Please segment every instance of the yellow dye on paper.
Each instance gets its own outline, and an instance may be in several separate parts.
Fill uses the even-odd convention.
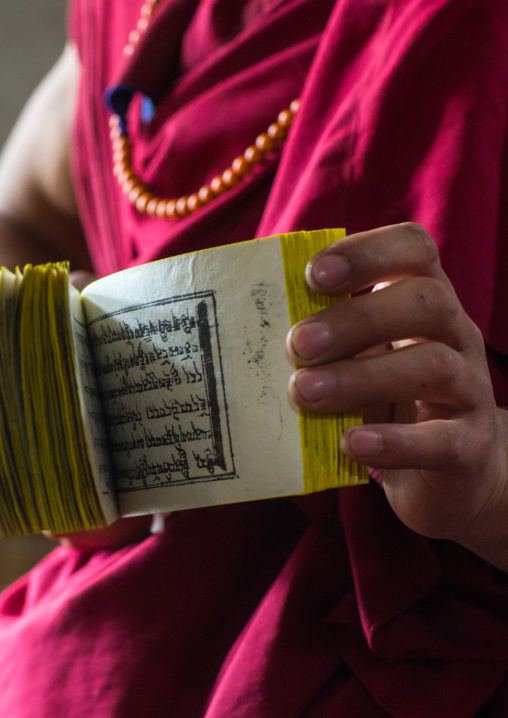
[[[0,441],[0,536],[18,535],[27,532],[36,517],[32,510],[32,522],[27,511],[27,504],[24,488],[26,484],[27,470],[19,410],[18,396],[15,389],[17,366],[16,357],[12,340],[16,311],[19,283],[14,275],[3,268],[0,273]]]
[[[69,293],[68,264],[49,264],[35,267],[27,264],[22,275],[19,271],[14,275],[2,268],[0,275],[0,420],[0,535],[9,536],[49,529],[57,534],[94,527],[105,523],[92,471],[83,425],[75,373]]]
[[[349,459],[340,449],[339,444],[342,433],[350,427],[361,424],[361,415],[357,413],[347,413],[335,415],[310,413],[300,410],[300,432],[301,436],[304,484],[304,493],[309,493],[339,486],[347,486],[368,482],[368,474],[366,468]],[[345,236],[345,231],[335,229],[293,233],[281,235],[281,247],[291,325],[339,301],[343,301],[347,296],[335,297],[316,293],[309,288],[305,280],[305,269],[310,257]]]
[[[69,308],[69,280],[67,266],[56,265],[56,271],[52,275],[54,296],[50,297],[49,305],[57,307],[56,313],[50,313],[50,334],[53,338],[54,362],[57,369],[57,378],[60,389],[57,399],[59,410],[57,414],[60,424],[59,430],[64,441],[66,463],[65,468],[71,481],[64,481],[61,490],[67,506],[72,508],[73,513],[64,516],[73,515],[73,526],[88,528],[104,524],[105,520],[97,494],[96,486],[92,471],[88,449],[84,433],[73,355],[71,318]]]
[[[90,528],[105,523],[95,486],[79,409],[79,399],[75,376],[73,352],[71,341],[72,332],[69,301],[69,283],[67,264],[48,264],[35,267],[26,266],[23,277],[23,300],[21,306],[19,331],[20,341],[21,388],[30,460],[32,490],[42,526],[58,533]]]

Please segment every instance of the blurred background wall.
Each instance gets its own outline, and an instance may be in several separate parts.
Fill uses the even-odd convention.
[[[65,42],[65,22],[66,0],[0,0],[0,143],[3,144],[10,129],[29,94],[60,54]]]
[[[65,22],[66,0],[0,0],[0,147],[4,144],[10,130],[30,93],[59,55],[65,42]],[[45,538],[38,536],[0,540],[0,590],[30,568],[35,562],[52,548],[52,544]]]

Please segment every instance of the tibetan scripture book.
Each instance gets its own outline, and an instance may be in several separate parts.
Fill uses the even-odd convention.
[[[49,529],[58,534],[107,524],[121,517],[312,492],[367,481],[365,471],[339,451],[341,432],[360,421],[357,415],[315,415],[296,410],[287,399],[287,383],[293,370],[285,351],[285,336],[293,323],[341,299],[318,295],[309,290],[304,277],[305,264],[315,253],[343,236],[342,229],[288,234],[205,250],[138,266],[93,282],[81,294],[71,286],[66,263],[31,266],[15,273],[0,271],[0,533],[7,536]]]

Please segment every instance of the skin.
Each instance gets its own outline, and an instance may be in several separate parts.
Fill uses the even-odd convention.
[[[68,258],[75,269],[91,270],[91,265],[78,216],[71,180],[70,163],[70,132],[79,77],[79,64],[76,51],[72,46],[68,46],[55,66],[32,95],[19,118],[3,150],[0,160],[0,262],[11,269],[26,262],[40,263]]]
[[[67,258],[75,271],[72,276],[79,289],[93,279],[92,267],[79,219],[72,186],[70,164],[71,129],[80,71],[77,53],[73,45],[68,45],[60,59],[29,100],[9,138],[0,158],[0,264],[12,269],[28,262],[41,263]],[[151,516],[120,520],[108,527],[57,538],[68,544],[87,550],[117,547],[141,540],[150,534]]]
[[[341,441],[344,452],[360,462],[382,470],[387,499],[400,519],[413,530],[428,537],[450,539],[472,550],[502,570],[508,570],[508,530],[507,453],[508,415],[495,404],[481,333],[465,312],[441,266],[436,245],[421,226],[409,223],[352,235],[315,256],[307,267],[307,281],[312,288],[327,294],[354,292],[384,282],[384,288],[336,305],[295,325],[288,336],[287,347],[291,358],[301,367],[290,379],[290,398],[301,408],[322,413],[363,409],[365,426],[348,430]]]
[[[353,235],[322,252],[309,263],[307,279],[311,287],[324,293],[354,292],[384,282],[384,288],[337,305],[294,326],[287,340],[288,354],[300,367],[290,381],[289,394],[296,405],[311,411],[332,412],[362,409],[366,425],[347,431],[342,440],[343,450],[358,461],[383,470],[386,497],[401,520],[415,531],[430,537],[451,539],[468,548],[502,570],[508,571],[507,414],[495,405],[481,334],[465,313],[441,267],[435,244],[421,226],[405,224]],[[0,159],[0,262],[7,267],[69,258],[81,288],[90,280],[91,264],[79,221],[70,173],[71,126],[79,77],[79,64],[75,50],[71,45],[26,106]],[[121,520],[107,528],[63,537],[66,542],[89,550],[120,546],[149,536],[151,517]]]

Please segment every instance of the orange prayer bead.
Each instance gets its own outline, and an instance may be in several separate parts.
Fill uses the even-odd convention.
[[[255,142],[255,146],[262,152],[269,152],[273,149],[274,145],[273,141],[270,138],[267,133],[263,133],[257,137]]]
[[[130,177],[126,179],[123,183],[120,183],[122,193],[126,195],[128,195],[133,188],[134,187],[138,184],[137,182],[137,178],[131,175]]]
[[[113,172],[114,176],[119,177],[121,173],[126,171],[130,168],[129,167],[124,161],[118,161],[113,167]]]
[[[167,202],[167,204],[165,210],[165,217],[168,219],[174,219],[177,217],[176,212],[176,202],[173,198]]]
[[[162,199],[158,197],[154,197],[147,203],[146,208],[146,213],[151,216],[155,216],[158,205],[161,200]]]
[[[128,197],[129,201],[131,204],[135,204],[140,195],[143,193],[143,187],[139,184],[134,184],[131,188],[128,193]]]
[[[113,150],[124,149],[128,146],[130,146],[130,144],[125,137],[126,136],[121,135],[114,138],[112,144]]]
[[[146,211],[146,207],[149,201],[154,197],[150,192],[145,192],[139,196],[136,201],[135,204],[136,209],[141,213],[143,213]]]
[[[236,185],[240,180],[240,179],[231,168],[227,168],[222,175],[222,179],[226,187],[230,188]]]
[[[252,165],[259,164],[263,158],[262,154],[256,146],[252,145],[245,150],[244,157],[247,162]]]
[[[188,197],[187,204],[187,209],[191,214],[195,212],[203,206],[203,204],[200,199],[198,193],[193,193]]]
[[[203,205],[208,203],[213,200],[216,196],[215,192],[207,185],[201,187],[198,193],[198,196]]]
[[[153,4],[155,3],[146,2],[142,5],[141,9],[141,13],[142,17],[144,17],[148,18],[151,16],[153,9]]]
[[[274,151],[280,143],[286,139],[287,133],[300,106],[300,99],[292,101],[289,107],[278,114],[277,121],[271,124],[265,132],[258,135],[254,144],[247,147],[243,155],[235,158],[230,166],[211,180],[210,184],[202,186],[197,192],[174,199],[166,199],[154,196],[135,174],[132,167],[132,144],[126,131],[126,127],[117,114],[113,114],[109,119],[110,136],[113,150],[113,173],[117,178],[122,191],[138,212],[164,219],[175,220],[192,214],[243,180],[255,166],[265,161],[265,155]],[[133,54],[143,34],[148,28],[152,14],[160,0],[144,0],[136,28],[129,33],[128,41],[123,50],[124,54],[129,56]]]
[[[163,199],[161,199],[158,203],[155,212],[155,216],[161,219],[165,218],[165,214],[168,202],[167,200]]]
[[[132,179],[136,181],[137,181],[137,179],[133,174],[131,169],[129,168],[130,169],[125,169],[120,172],[117,177],[118,177],[118,181],[120,185],[124,185],[128,180]]]
[[[278,116],[277,121],[282,127],[286,128],[290,127],[294,119],[294,115],[291,111],[287,110],[283,110]]]
[[[211,190],[217,195],[223,194],[227,190],[221,175],[213,178],[210,184]]]
[[[243,177],[249,171],[250,167],[249,163],[246,160],[244,156],[238,156],[233,162],[231,168],[239,177]]]
[[[130,44],[135,45],[139,42],[140,37],[140,33],[138,30],[134,30],[130,32],[129,36],[129,40]]]
[[[267,133],[268,137],[272,140],[279,141],[285,139],[287,133],[285,129],[278,123],[272,123],[268,128]]]
[[[119,150],[115,150],[113,153],[113,159],[114,165],[121,162],[128,163],[130,164],[130,152],[128,148],[124,148]]]
[[[187,202],[188,196],[183,196],[176,201],[176,214],[181,217],[185,217],[190,214],[189,210],[187,206]]]

